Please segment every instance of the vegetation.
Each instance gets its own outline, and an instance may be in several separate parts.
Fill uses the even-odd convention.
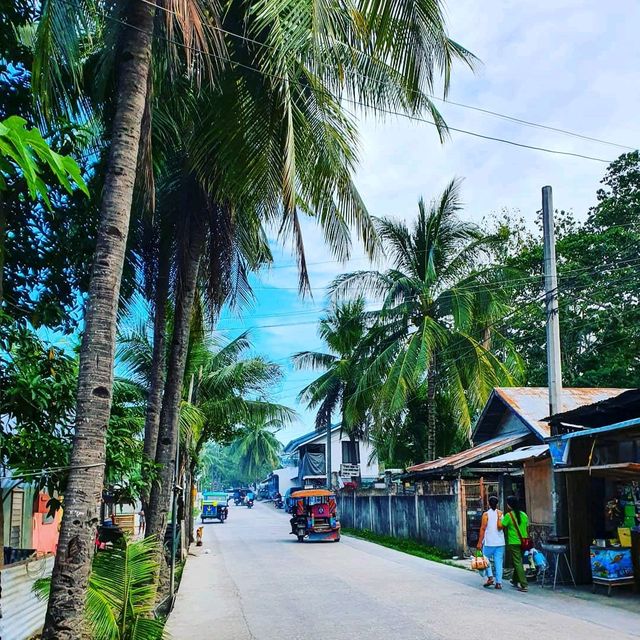
[[[111,550],[98,553],[93,559],[84,614],[93,638],[101,640],[159,640],[164,637],[164,623],[151,615],[156,605],[156,586],[154,578],[158,570],[155,551],[156,543],[150,538],[139,541],[128,541],[124,539]],[[33,588],[43,599],[49,596],[51,585],[51,578],[37,580]]]
[[[545,384],[540,236],[512,216],[490,222],[485,230],[463,221],[456,182],[430,204],[420,201],[413,224],[371,217],[352,180],[358,159],[358,121],[350,108],[430,115],[443,138],[447,127],[430,98],[441,83],[446,93],[455,64],[474,65],[474,57],[448,36],[441,3],[433,0],[332,3],[295,0],[112,2],[89,0],[3,2],[0,36],[0,405],[3,466],[56,495],[63,492],[65,508],[43,637],[65,640],[85,636],[87,610],[95,637],[159,638],[151,612],[174,480],[174,459],[180,442],[179,472],[188,514],[194,480],[244,483],[261,478],[278,463],[277,431],[294,420],[294,412],[270,399],[283,371],[277,363],[255,353],[246,333],[222,342],[214,333],[223,308],[241,314],[252,299],[251,276],[274,262],[274,244],[293,242],[301,295],[310,292],[302,219],[315,223],[333,257],[346,261],[355,235],[369,257],[385,257],[389,268],[343,274],[331,287],[329,308],[319,327],[326,349],[294,355],[295,365],[321,371],[299,396],[316,411],[319,429],[338,419],[351,438],[371,437],[382,461],[397,467],[448,453],[466,444],[473,421],[493,386],[512,383]],[[565,384],[633,386],[640,371],[637,249],[640,239],[640,156],[635,152],[620,157],[609,168],[585,223],[562,212],[558,245]],[[93,558],[95,529],[105,488],[124,501],[144,501],[149,539]]]
[[[413,540],[378,534],[366,529],[362,530],[347,528],[342,528],[341,532],[346,535],[362,539],[418,557],[436,562],[453,566],[460,567],[459,564],[450,561],[452,554],[450,551],[442,550],[435,547],[423,544]]]
[[[320,335],[338,355],[306,353],[293,356],[298,364],[326,367],[327,372],[301,392],[311,408],[319,404],[317,426],[325,426],[338,406],[347,432],[362,436],[368,423],[372,425],[375,439],[390,464],[432,459],[452,445],[450,437],[444,439],[445,448],[438,448],[438,413],[462,432],[461,443],[469,438],[472,421],[495,386],[514,384],[520,369],[519,361],[510,342],[492,328],[506,311],[508,290],[503,281],[505,270],[495,263],[495,247],[502,239],[459,219],[458,185],[453,181],[439,198],[428,207],[420,200],[417,219],[412,227],[389,219],[376,220],[376,226],[391,267],[385,271],[361,271],[342,275],[330,287],[335,300],[349,300],[336,306],[331,316],[320,323]],[[364,296],[380,299],[382,308],[365,313]]]

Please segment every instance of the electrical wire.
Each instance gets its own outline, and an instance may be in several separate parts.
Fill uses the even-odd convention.
[[[531,121],[520,118],[488,109],[455,101],[429,94],[427,98],[447,104],[475,111],[527,126],[543,129],[589,141],[632,151],[636,150],[636,148],[582,134],[565,129]],[[243,41],[258,45],[269,50],[274,50],[273,47],[265,43],[225,29],[216,25],[210,25],[211,30],[212,29]],[[178,13],[149,0],[140,0],[144,3],[157,9],[175,15],[179,15]],[[367,58],[373,60],[377,60],[370,54],[363,52],[362,55]],[[377,81],[362,74],[357,74],[361,77],[371,80]],[[415,94],[420,94],[420,92],[415,90],[410,91]]]
[[[602,163],[610,164],[612,160],[605,159],[578,153],[525,144],[503,138],[482,134],[468,130],[447,125],[448,130],[483,139],[518,147],[552,154],[578,158]],[[227,57],[218,55],[164,36],[157,36],[158,38],[171,44],[192,52],[207,56],[253,72],[285,82],[302,86],[299,82],[239,62]],[[359,107],[366,111],[374,111],[436,126],[434,121],[402,112],[371,105],[341,96],[342,100]],[[144,30],[103,12],[100,12],[106,19],[141,33],[146,33]]]

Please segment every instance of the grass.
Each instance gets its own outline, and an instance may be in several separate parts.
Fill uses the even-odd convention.
[[[435,547],[423,544],[414,540],[394,537],[375,533],[369,530],[361,530],[343,527],[340,533],[350,536],[361,539],[405,553],[435,562],[461,568],[459,564],[450,560],[452,553]]]

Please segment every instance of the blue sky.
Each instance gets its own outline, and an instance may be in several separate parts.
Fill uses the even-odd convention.
[[[640,5],[636,0],[618,0],[606,3],[596,0],[543,0],[534,4],[517,0],[457,0],[448,4],[449,33],[483,61],[474,72],[459,66],[453,73],[449,99],[637,148],[640,143],[640,120],[637,116],[640,93],[638,78]],[[531,221],[540,205],[540,188],[547,184],[553,185],[555,208],[573,209],[581,217],[591,205],[607,164],[521,149],[456,133],[442,146],[433,127],[401,118],[366,118],[361,121],[361,161],[355,181],[371,213],[411,220],[419,197],[432,198],[454,177],[464,178],[462,192],[465,203],[464,217],[479,222],[486,216],[505,208],[518,211]],[[325,305],[324,287],[341,271],[367,267],[359,247],[354,248],[354,259],[347,265],[337,264],[324,246],[317,227],[307,222],[304,229],[314,299],[301,300],[297,293],[297,271],[289,249],[277,250],[275,267],[254,281],[256,302],[241,318],[224,316],[219,326],[227,337],[251,327],[256,350],[283,364],[287,375],[277,387],[276,399],[300,410],[301,420],[278,435],[285,442],[313,427],[313,415],[297,405],[295,398],[302,386],[313,378],[313,372],[293,372],[288,359],[293,352],[321,347],[315,324]],[[523,125],[451,105],[439,105],[449,125],[533,145],[584,154],[612,160],[625,150]]]

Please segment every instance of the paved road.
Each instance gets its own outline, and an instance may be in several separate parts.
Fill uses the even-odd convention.
[[[527,595],[507,588],[502,592],[481,589],[479,576],[463,570],[433,563],[346,536],[338,543],[298,543],[288,532],[288,516],[268,505],[257,503],[253,510],[232,506],[226,524],[212,523],[205,525],[204,547],[191,549],[176,604],[167,626],[173,640],[448,640],[464,638],[471,640],[620,640],[640,637],[640,614],[617,605],[624,600],[575,597],[533,587]]]

